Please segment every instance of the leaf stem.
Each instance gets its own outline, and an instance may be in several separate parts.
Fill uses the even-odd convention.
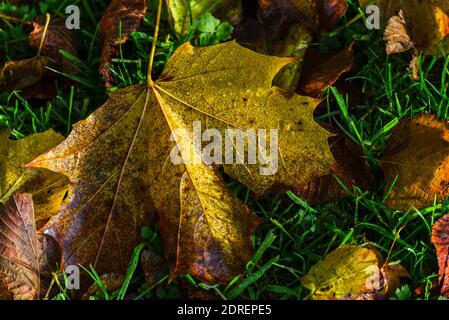
[[[359,14],[353,18],[344,25],[340,27],[329,33],[325,33],[321,34],[324,36],[331,37],[338,35],[340,32],[364,17],[364,15],[360,14]]]
[[[161,18],[162,6],[163,1],[159,0],[158,8],[157,12],[155,28],[152,45],[149,62],[149,64],[147,76],[147,82],[148,86],[153,86],[153,82],[152,75],[153,68],[155,55],[157,43],[159,32],[160,22]]]
[[[44,45],[46,36],[47,34],[48,28],[51,18],[49,13],[46,13],[46,20],[44,28],[42,35],[41,40],[37,54],[37,56],[40,56],[41,54],[42,49]]]
[[[29,25],[33,24],[32,23],[31,21],[25,21],[19,18],[9,16],[1,14],[0,13],[0,18],[5,20],[9,20],[9,21],[17,23],[21,23]]]

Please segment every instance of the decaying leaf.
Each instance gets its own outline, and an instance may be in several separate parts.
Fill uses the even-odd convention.
[[[162,279],[164,275],[168,274],[168,267],[166,261],[161,257],[152,251],[153,250],[146,250],[142,251],[141,258],[141,262],[142,268],[144,272],[145,278],[145,282],[149,288],[153,287],[155,285]]]
[[[446,215],[434,224],[432,231],[432,242],[436,249],[438,259],[439,271],[439,281],[441,285],[441,295],[449,296],[449,215]]]
[[[240,2],[237,0],[166,0],[166,1],[171,23],[175,32],[178,37],[184,36],[189,30],[191,24],[205,13],[208,12],[214,15],[220,15],[220,12],[225,12],[229,9],[234,7]]]
[[[300,72],[302,67],[304,56],[313,39],[313,34],[318,30],[318,25],[315,18],[317,11],[316,0],[282,0],[278,1],[266,0],[258,0],[258,19],[266,29],[268,54],[285,57],[294,57],[296,61],[286,66],[276,77],[274,81],[275,85],[286,90],[290,91],[295,90],[299,82]]]
[[[234,35],[238,42],[256,51],[276,56],[296,58],[295,62],[288,65],[277,75],[273,84],[288,91],[294,91],[297,87],[301,77],[306,74],[301,71],[305,62],[305,56],[315,35],[319,33],[320,26],[324,28],[336,22],[347,6],[346,0],[327,1],[309,0],[258,0],[257,20],[248,17],[235,27]],[[329,69],[336,73],[331,75],[329,71],[324,69],[332,64],[322,65],[323,70],[315,70],[317,76],[322,76],[328,71],[328,80],[337,79],[341,74],[338,67]],[[306,81],[311,82],[310,76]]]
[[[109,274],[105,274],[99,277],[104,288],[107,292],[113,292],[120,289],[125,279],[123,275],[116,273]],[[103,292],[98,283],[93,283],[89,288],[82,296],[82,300],[88,300],[91,296],[95,297],[96,296],[101,296],[102,292]]]
[[[58,259],[59,255],[54,253],[55,248],[51,246],[51,242],[43,236],[38,239],[36,232],[32,198],[32,194],[24,194],[14,193],[11,198],[0,210],[0,295],[4,298],[12,298],[16,300],[32,300],[38,298],[40,294],[43,290],[41,280],[43,272],[51,270],[60,261],[52,259]]]
[[[386,46],[386,50],[388,55],[400,53],[405,52],[411,50],[412,59],[409,65],[409,70],[412,70],[412,74],[411,78],[416,81],[420,79],[419,72],[419,68],[418,61],[419,53],[414,44],[412,40],[412,36],[405,18],[402,8],[397,15],[390,18],[384,34],[384,39],[387,43]]]
[[[407,210],[412,206],[418,209],[428,207],[434,203],[435,196],[441,200],[448,196],[449,192],[449,131],[445,122],[437,120],[434,115],[423,114],[410,119],[404,119],[393,129],[386,153],[380,163],[384,171],[386,182],[386,193],[395,180],[394,186],[385,204],[394,209]]]
[[[325,55],[323,55],[314,50],[309,49],[305,57],[302,75],[297,89],[298,93],[308,96],[319,98],[326,89],[337,81],[341,76],[343,74],[351,70],[354,63],[353,50],[351,45],[338,52]]]
[[[400,285],[400,277],[409,277],[408,273],[402,265],[392,264],[386,264],[377,250],[373,248],[353,245],[344,245],[327,255],[324,260],[318,262],[310,269],[307,275],[301,278],[302,285],[310,290],[312,299],[317,300],[373,300],[389,298]]]
[[[340,18],[344,16],[349,6],[347,0],[318,0],[318,10],[320,29],[327,29],[335,25],[340,19]]]
[[[73,73],[75,70],[73,63],[69,60],[60,54],[59,50],[63,50],[72,55],[77,57],[77,49],[74,31],[66,28],[64,20],[52,20],[49,25],[46,33],[44,42],[41,49],[42,55],[52,58],[64,73]],[[42,37],[44,30],[45,21],[39,17],[33,24],[34,30],[30,33],[29,40],[31,46],[39,50],[42,41]]]
[[[298,185],[295,189],[295,193],[303,199],[314,205],[332,202],[348,196],[347,192],[340,184],[344,184],[348,190],[352,191],[353,186],[357,186],[364,191],[369,190],[371,186],[371,171],[368,161],[362,157],[363,153],[349,138],[339,133],[338,135],[329,139],[331,151],[335,159],[335,163],[331,170],[331,174],[326,175],[313,180],[304,185]]]
[[[146,0],[112,0],[102,17],[99,23],[100,29],[100,35],[102,46],[101,62],[99,72],[105,80],[105,86],[108,87],[112,85],[113,81],[112,75],[108,67],[109,64],[112,57],[116,56],[119,50],[119,45],[126,42],[130,34],[138,29],[141,19],[145,16],[147,9],[147,4]]]
[[[44,169],[40,170],[31,170],[29,169],[23,173],[22,178],[19,178],[23,184],[17,190],[24,193],[32,193],[35,211],[36,221],[43,220],[47,220],[58,213],[68,190],[68,180],[63,176]]]
[[[46,67],[50,65],[50,58],[43,56],[38,56],[30,59],[13,61],[7,61],[0,70],[0,89],[7,91],[17,90],[21,90],[31,86],[37,83],[46,75],[47,71]]]
[[[441,49],[448,53],[449,45],[449,12],[446,1],[442,0],[380,0],[376,1],[370,0],[359,0],[363,6],[374,2],[379,6],[381,14],[384,19],[385,23],[392,17],[397,15],[402,9],[402,17],[405,17],[407,21],[407,28],[409,31],[409,35],[416,49],[427,54],[441,55]]]
[[[411,37],[410,32],[407,25],[402,8],[396,16],[391,17],[386,28],[384,35],[384,39],[387,43],[386,49],[388,55],[405,52],[415,47]]]
[[[0,131],[0,203],[5,203],[14,192],[32,193],[34,198],[35,215],[37,220],[47,219],[58,213],[63,199],[68,189],[68,180],[63,176],[44,169],[27,169],[22,167],[38,156],[54,147],[64,140],[63,136],[51,130],[41,133],[34,134],[20,140],[16,141],[9,140],[10,133],[7,131]]]
[[[202,162],[188,161],[203,158],[205,153],[199,152],[197,142],[187,135],[180,140],[173,135],[180,130],[190,134],[198,130],[198,123],[203,128],[214,128],[224,138],[231,133],[225,129],[278,129],[279,169],[267,171],[273,175],[260,175],[261,162],[223,165],[225,172],[260,194],[279,187],[292,188],[300,181],[306,182],[328,173],[333,161],[327,140],[331,135],[314,121],[312,116],[316,103],[313,99],[286,92],[271,85],[277,72],[293,59],[265,56],[244,48],[233,42],[204,48],[195,48],[186,42],[173,54],[160,78],[148,85],[134,85],[112,93],[108,101],[88,118],[74,125],[73,131],[63,143],[30,163],[28,167],[49,169],[67,176],[72,184],[68,200],[61,213],[50,222],[46,231],[57,239],[63,248],[64,262],[68,264],[93,265],[100,274],[125,271],[142,226],[149,223],[156,207],[160,233],[173,278],[181,274],[189,273],[206,282],[225,283],[241,273],[252,254],[251,237],[260,220],[235,197],[214,167]],[[175,165],[170,155],[174,150],[179,157]],[[242,159],[243,155],[237,149],[233,159]],[[232,143],[227,146],[234,153],[236,146]]]
[[[39,262],[38,245],[33,212],[32,196],[29,194],[14,194],[9,202],[0,210],[0,269],[0,282],[16,300],[33,300],[38,296],[40,289],[39,272]]]

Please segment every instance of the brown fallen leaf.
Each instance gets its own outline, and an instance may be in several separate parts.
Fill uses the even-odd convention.
[[[75,39],[71,30],[67,30],[63,21],[51,22],[46,30],[42,19],[38,18],[33,24],[34,28],[30,35],[30,45],[38,49],[37,57],[29,59],[13,61],[7,61],[4,66],[0,69],[0,89],[7,91],[22,90],[22,97],[26,99],[30,98],[34,99],[45,100],[56,95],[56,86],[54,82],[56,78],[56,74],[49,69],[54,68],[59,69],[67,73],[74,73],[75,69],[71,61],[63,57],[58,50],[64,50],[73,55],[76,55]],[[47,18],[49,23],[50,16],[48,14]]]
[[[312,97],[319,98],[327,88],[336,82],[341,76],[343,74],[350,71],[353,67],[354,61],[352,45],[351,45],[338,52],[324,55],[314,50],[309,50],[305,57],[302,75],[297,89],[297,93]]]
[[[316,123],[312,115],[317,101],[272,87],[272,80],[276,73],[293,59],[266,56],[250,51],[233,42],[204,48],[195,48],[188,43],[176,50],[159,79],[146,85],[135,85],[114,92],[106,103],[85,120],[74,125],[72,133],[63,143],[31,162],[27,167],[48,169],[66,175],[72,182],[68,200],[61,213],[50,221],[46,229],[62,245],[65,264],[93,265],[99,273],[125,272],[134,247],[138,241],[141,227],[150,223],[156,208],[159,228],[172,278],[188,273],[205,282],[226,283],[243,271],[245,265],[252,255],[251,237],[260,220],[228,189],[224,180],[215,168],[203,162],[188,161],[201,156],[191,138],[174,139],[173,134],[182,130],[190,134],[200,122],[203,128],[215,128],[225,137],[228,128],[279,129],[278,143],[280,159],[278,172],[270,171],[271,175],[260,175],[260,162],[223,165],[225,172],[260,194],[276,188],[293,188],[301,181],[306,182],[328,173],[333,161],[327,140],[332,135]],[[178,165],[173,164],[169,156],[177,153]]]
[[[386,49],[388,55],[400,53],[408,51],[413,48],[414,48],[414,44],[411,38],[411,33],[407,25],[403,10],[401,9],[397,15],[390,18],[384,34],[384,40],[387,41]]]
[[[59,50],[63,50],[72,55],[77,57],[77,49],[75,35],[73,31],[66,28],[64,20],[52,20],[50,23],[46,32],[45,39],[41,47],[42,38],[44,31],[45,21],[39,16],[33,24],[34,30],[30,33],[29,40],[31,46],[37,49],[41,48],[42,55],[49,57],[54,60],[57,66],[65,73],[74,73],[76,70],[72,62],[60,54]]]
[[[10,132],[6,130],[0,132],[0,203],[5,203],[14,192],[29,193],[33,194],[34,202],[35,216],[37,220],[44,220],[49,218],[58,213],[68,188],[68,180],[63,176],[44,169],[27,169],[22,167],[39,155],[49,150],[57,145],[64,140],[63,136],[51,130],[41,133],[34,134],[17,141],[9,140]]]
[[[385,175],[386,183],[385,189],[387,193],[393,182],[397,179],[386,203],[391,209],[407,210],[412,207],[420,209],[433,205],[435,196],[440,200],[446,198],[449,194],[449,132],[446,122],[438,120],[434,115],[423,114],[410,119],[403,119],[393,130],[384,156],[380,163]]]
[[[141,262],[142,268],[144,272],[145,277],[145,281],[149,289],[150,288],[157,284],[168,272],[168,267],[166,261],[158,255],[151,250],[146,250],[142,251],[141,258]]]
[[[340,18],[344,16],[349,6],[347,0],[318,0],[318,18],[321,31],[322,30],[328,29],[336,24],[340,19]]]
[[[307,49],[312,42],[313,36],[318,31],[318,23],[316,19],[317,9],[316,0],[258,0],[258,18],[266,30],[268,54],[284,57],[294,57],[296,61],[288,65],[278,74],[274,80],[274,85],[289,91],[293,91],[297,86],[299,82],[303,62]]]
[[[99,277],[102,283],[104,288],[108,293],[116,291],[120,289],[125,279],[123,275],[116,273],[112,273],[110,274],[105,274]],[[100,297],[104,299],[102,295],[103,291],[97,283],[93,283],[89,288],[83,295],[81,300],[87,300],[91,297]]]
[[[400,278],[404,277],[408,278],[409,274],[403,266],[396,264],[388,264],[384,262],[380,253],[374,248],[352,245],[345,245],[329,253],[324,259],[312,266],[307,275],[301,278],[302,285],[311,291],[311,298],[315,300],[372,300],[385,299],[391,296],[400,285]]]
[[[297,88],[301,76],[307,75],[307,72],[302,72],[303,66],[307,62],[305,56],[315,36],[319,33],[320,27],[330,27],[345,13],[347,6],[347,0],[322,1],[318,0],[258,0],[257,23],[253,18],[248,18],[235,28],[235,36],[238,41],[256,51],[282,57],[294,57],[296,61],[286,66],[275,78],[274,84],[290,92]],[[315,70],[316,76],[323,75],[328,71],[328,80],[337,79],[341,74],[340,69],[333,66],[337,64],[337,60],[333,64],[323,64],[322,70]],[[331,70],[337,72],[333,74],[324,68],[332,66]]]
[[[445,215],[444,217],[439,220],[433,225],[432,230],[432,237],[431,239],[434,246],[435,246],[438,259],[439,271],[439,280],[441,287],[441,295],[449,297],[449,215]]]
[[[30,59],[13,61],[7,61],[0,70],[0,89],[6,91],[21,90],[36,84],[43,79],[47,72],[46,67],[51,65],[51,62],[49,58],[44,56],[38,56]]]
[[[449,48],[449,12],[446,1],[440,0],[380,0],[374,1],[379,7],[385,24],[391,17],[395,16],[402,10],[402,17],[407,18],[407,28],[409,31],[409,35],[416,49],[426,54],[441,55],[441,49],[447,52]],[[359,0],[362,5],[372,4],[372,0]]]
[[[26,88],[22,90],[21,94],[22,98],[27,100],[32,99],[45,101],[56,96],[58,92],[56,84],[56,78],[52,77],[57,74],[53,73],[47,77],[47,76],[36,84]],[[34,103],[30,103],[33,107],[34,107]]]
[[[440,294],[439,292],[440,287],[439,283],[438,278],[434,278],[426,281],[420,285],[414,290],[413,295],[412,294],[413,299],[422,299],[426,297],[430,291],[431,296],[437,296]]]
[[[365,191],[370,189],[372,183],[370,166],[367,160],[363,158],[363,151],[357,146],[346,136],[342,134],[338,135],[329,139],[330,148],[335,160],[335,163],[330,174],[317,178],[304,185],[299,185],[295,188],[295,192],[298,196],[312,204],[317,205],[336,201],[349,195],[341,186],[337,178],[351,191],[354,185]]]
[[[41,297],[49,293],[51,294],[47,295],[51,297],[56,295],[58,290],[57,286],[52,286],[52,282],[54,275],[60,272],[61,262],[61,251],[59,245],[53,237],[37,232],[38,246],[38,252],[40,252],[39,261]]]
[[[60,261],[56,260],[51,261],[48,259],[57,259],[59,256],[52,251],[47,252],[42,250],[50,249],[51,243],[45,238],[38,239],[36,232],[33,206],[31,194],[24,194],[14,193],[11,198],[0,210],[0,291],[0,296],[12,298],[16,300],[29,300],[38,299],[40,294],[46,290],[42,286],[41,279],[44,271],[49,272]],[[53,251],[56,248],[51,247]]]
[[[403,10],[400,10],[397,16],[391,17],[386,28],[384,36],[384,40],[387,42],[386,49],[388,55],[411,51],[412,59],[409,65],[409,70],[412,70],[411,78],[416,81],[420,80],[418,60],[419,53],[414,44],[412,40],[411,31],[409,30]]]
[[[106,87],[112,86],[113,82],[113,78],[108,65],[109,65],[111,58],[117,55],[119,50],[119,45],[123,44],[127,41],[130,34],[138,29],[141,19],[145,16],[147,9],[147,4],[146,0],[112,0],[103,15],[99,23],[100,29],[100,35],[102,51],[101,56],[101,63],[99,68],[99,72],[104,78]]]
[[[237,42],[242,45],[254,51],[264,54],[268,54],[267,36],[266,31],[264,27],[257,19],[250,17],[251,18],[246,18],[237,25],[235,26],[233,35]]]

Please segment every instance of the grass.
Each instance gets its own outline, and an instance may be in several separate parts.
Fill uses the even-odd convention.
[[[447,92],[449,58],[424,57],[420,61],[420,68],[424,76],[417,82],[412,81],[406,71],[410,57],[406,54],[388,57],[385,53],[384,43],[379,32],[366,29],[356,1],[351,0],[349,12],[332,32],[312,45],[322,51],[343,47],[353,42],[357,62],[360,67],[347,81],[359,85],[362,93],[361,101],[354,102],[352,97],[344,95],[335,88],[331,88],[326,92],[327,112],[319,115],[319,120],[327,121],[337,126],[359,145],[371,163],[376,183],[371,192],[363,192],[356,187],[347,188],[348,197],[334,203],[313,207],[291,192],[280,194],[270,199],[256,199],[246,187],[230,180],[231,189],[253,210],[266,221],[259,229],[253,239],[255,255],[247,265],[245,273],[226,286],[198,283],[191,276],[169,283],[166,276],[150,288],[144,283],[143,274],[136,262],[142,246],[149,246],[157,252],[163,253],[156,229],[147,228],[142,245],[136,249],[124,286],[115,293],[108,293],[104,289],[97,299],[150,298],[168,299],[180,297],[182,289],[187,285],[201,291],[206,291],[224,299],[306,299],[308,293],[299,280],[317,261],[342,244],[372,243],[390,262],[399,261],[410,271],[411,279],[397,294],[398,299],[409,298],[413,289],[421,285],[425,285],[424,299],[436,299],[430,292],[432,280],[437,277],[437,260],[430,238],[432,224],[448,210],[449,203],[443,202],[422,210],[411,209],[406,212],[389,210],[384,204],[385,183],[379,168],[379,161],[392,128],[403,118],[424,112],[434,113],[443,119],[449,119],[449,102]],[[0,1],[0,9],[12,10],[25,20],[33,21],[37,16],[49,11],[53,17],[61,17],[67,4],[77,4],[81,8],[82,28],[79,32],[79,58],[71,57],[78,70],[78,76],[67,76],[73,83],[58,82],[58,97],[47,101],[29,101],[22,98],[20,92],[0,93],[0,129],[10,129],[13,136],[19,139],[31,133],[51,128],[68,135],[73,124],[89,115],[106,100],[107,93],[135,83],[144,83],[154,23],[154,9],[150,10],[139,29],[122,48],[120,56],[113,60],[113,72],[118,84],[107,90],[102,87],[102,80],[97,73],[100,48],[97,24],[108,1],[66,1],[44,0],[33,11],[25,7],[15,8]],[[1,60],[31,58],[36,52],[28,46],[27,30],[24,25],[3,21],[0,31],[0,56]],[[167,60],[176,48],[194,35],[178,40],[171,33],[165,16],[163,22],[155,65],[155,74],[160,73]],[[67,299],[66,291],[62,289],[55,299]],[[93,269],[90,276],[99,280]],[[150,1],[153,8],[156,1]]]

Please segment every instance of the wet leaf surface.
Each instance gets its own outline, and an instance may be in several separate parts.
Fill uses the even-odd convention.
[[[226,283],[242,272],[252,253],[251,236],[260,221],[227,187],[223,179],[215,168],[202,162],[188,161],[205,157],[193,147],[194,141],[188,137],[182,140],[170,138],[177,128],[192,134],[195,121],[205,128],[215,128],[224,136],[226,129],[268,128],[279,129],[279,153],[282,157],[278,170],[271,175],[260,175],[260,163],[224,165],[225,172],[260,194],[279,188],[293,188],[300,180],[305,182],[328,173],[333,161],[327,140],[330,134],[313,120],[314,100],[281,90],[271,86],[273,76],[292,59],[263,56],[231,42],[206,48],[195,48],[188,44],[183,45],[173,54],[160,78],[149,86],[139,85],[128,87],[113,93],[105,104],[85,120],[75,124],[72,133],[63,143],[31,162],[28,166],[44,168],[66,175],[72,184],[67,203],[61,213],[51,221],[46,230],[57,239],[63,248],[65,264],[93,265],[99,273],[124,272],[143,225],[152,221],[153,215],[157,211],[157,218],[172,278],[189,273],[205,282]],[[174,147],[178,148],[181,163],[176,165],[169,159]],[[242,73],[242,70],[256,70],[258,73]]]

